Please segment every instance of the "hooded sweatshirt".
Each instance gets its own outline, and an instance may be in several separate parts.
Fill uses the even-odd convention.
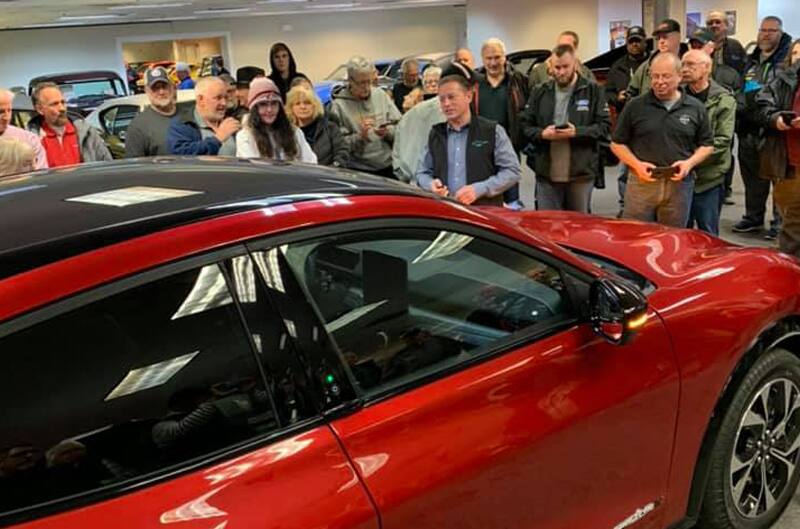
[[[369,98],[364,100],[358,99],[346,87],[334,97],[330,109],[330,119],[339,125],[341,134],[350,154],[348,165],[351,169],[371,172],[384,170],[392,165],[392,146],[396,124],[402,117],[389,95],[381,89],[372,87]],[[387,123],[387,134],[381,139],[374,132],[370,132],[367,139],[362,138],[360,132],[362,119],[370,117],[374,119],[376,127]]]
[[[282,100],[286,102],[286,96],[291,86],[292,81],[297,77],[308,78],[305,74],[298,72],[294,57],[290,49],[284,43],[275,43],[270,50],[270,62],[271,72],[268,77],[275,83],[280,91]],[[273,57],[276,49],[285,49],[289,55],[289,74],[287,79],[283,78],[277,68]]]

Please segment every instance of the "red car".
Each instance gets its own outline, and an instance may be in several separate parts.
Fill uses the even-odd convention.
[[[339,170],[251,161],[161,159],[80,166],[0,182],[4,227],[0,235],[0,344],[5,364],[0,379],[4,402],[0,431],[0,523],[26,529],[171,527],[193,529],[286,528],[684,528],[699,519],[712,528],[768,527],[786,507],[797,485],[800,450],[800,267],[794,259],[771,250],[737,247],[695,231],[557,212],[519,213],[469,208],[398,184]]]

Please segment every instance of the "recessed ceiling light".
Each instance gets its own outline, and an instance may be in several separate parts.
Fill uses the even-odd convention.
[[[112,6],[108,7],[109,10],[125,10],[148,9],[156,9],[167,8],[182,7],[192,5],[192,2],[174,2],[172,3],[148,4],[135,4]]]
[[[237,8],[211,8],[203,10],[195,11],[193,12],[198,15],[211,14],[222,14],[233,13],[248,12],[252,9],[248,7],[241,7]]]
[[[353,2],[353,3],[326,4],[321,4],[309,5],[305,6],[305,9],[330,9],[349,8],[358,6],[361,4]]]
[[[90,20],[111,19],[122,18],[126,15],[114,14],[104,14],[100,15],[63,15],[57,19],[60,21],[77,21]]]

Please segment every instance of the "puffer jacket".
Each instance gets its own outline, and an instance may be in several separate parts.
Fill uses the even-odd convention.
[[[722,184],[726,173],[731,166],[731,149],[735,125],[736,109],[736,100],[734,96],[729,90],[711,79],[709,93],[705,105],[708,112],[710,127],[712,131],[714,143],[714,149],[712,153],[703,163],[696,167],[695,193],[701,193]]]
[[[756,96],[755,101],[758,106],[760,119],[764,132],[763,145],[759,151],[760,157],[760,168],[759,177],[775,181],[790,177],[787,148],[784,134],[775,128],[777,113],[783,111],[791,111],[795,95],[798,89],[800,70],[800,62],[796,64],[787,70],[780,72],[772,82],[761,90]]]
[[[97,130],[92,127],[85,121],[81,119],[70,119],[76,130],[80,152],[82,162],[111,161],[113,158],[108,148]],[[42,116],[37,116],[28,123],[28,130],[40,137],[42,136],[41,128],[43,124],[43,120]]]
[[[346,167],[348,160],[348,149],[342,139],[338,125],[330,121],[324,114],[322,117],[318,118],[316,128],[314,132],[314,137],[309,140],[311,147],[317,156],[317,163],[320,165],[342,167]]]

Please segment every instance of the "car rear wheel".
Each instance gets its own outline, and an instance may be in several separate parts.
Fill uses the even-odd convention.
[[[774,349],[757,360],[746,375],[726,412],[712,452],[710,472],[701,514],[701,527],[713,529],[759,529],[769,527],[783,512],[795,491],[800,475],[800,359],[784,349]]]

